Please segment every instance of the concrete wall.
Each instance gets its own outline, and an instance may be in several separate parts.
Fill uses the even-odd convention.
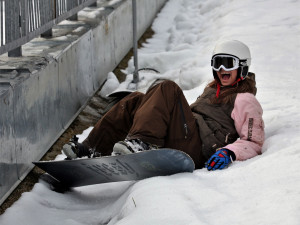
[[[132,0],[124,0],[111,7],[87,9],[89,13],[79,13],[79,22],[65,23],[58,25],[53,29],[54,37],[50,39],[38,38],[23,46],[23,58],[9,58],[5,55],[0,56],[0,184],[0,205],[33,167],[32,161],[38,161],[47,151],[71,123],[92,96],[100,87],[106,79],[107,73],[113,70],[132,47]],[[137,0],[138,36],[140,37],[151,24],[156,14],[167,0]],[[91,17],[87,15],[97,15]]]

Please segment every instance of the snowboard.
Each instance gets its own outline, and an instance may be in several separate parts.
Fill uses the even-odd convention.
[[[194,162],[189,155],[181,151],[172,149],[164,148],[166,149],[150,150],[126,155],[112,156],[107,156],[95,158],[81,158],[73,160],[47,161],[32,162],[37,166],[49,174],[42,178],[48,182],[52,179],[52,186],[54,180],[56,186],[65,188],[70,187],[75,187],[112,182],[127,181],[140,180],[156,176],[165,176],[185,172],[193,172],[195,168]]]

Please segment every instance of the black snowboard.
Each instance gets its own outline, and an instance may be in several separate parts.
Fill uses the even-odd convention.
[[[112,182],[124,181],[139,180],[156,176],[161,176],[170,175],[183,172],[193,172],[195,167],[193,160],[185,153],[181,151],[170,149],[160,149],[158,150],[150,150],[132,154],[116,156],[108,156],[96,158],[90,158],[70,160],[33,162],[34,164],[42,169],[53,177],[65,187],[74,187]]]

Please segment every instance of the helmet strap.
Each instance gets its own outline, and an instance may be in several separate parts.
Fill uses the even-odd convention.
[[[238,82],[242,80],[243,79],[239,78],[230,86],[234,86],[236,83],[238,86]]]
[[[217,82],[217,88],[216,97],[219,98],[219,97],[221,86],[219,82]]]

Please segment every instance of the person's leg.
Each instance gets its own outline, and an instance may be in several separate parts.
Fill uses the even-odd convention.
[[[144,142],[164,147],[172,148],[184,151],[192,157],[198,167],[202,166],[201,144],[196,123],[189,106],[180,88],[173,81],[166,81],[151,88],[145,95],[141,93],[136,92],[124,98],[118,103],[102,118],[98,122],[82,145],[93,148],[102,155],[109,155],[112,153],[113,145],[119,141],[126,138],[130,140],[139,139]]]
[[[129,130],[131,127],[135,113],[141,102],[143,98],[144,94],[139,92],[134,92],[124,98],[114,106],[98,121],[89,135],[83,143],[85,146],[89,146],[89,148],[95,148],[95,152],[100,152],[102,156],[109,155],[112,153],[113,145],[117,142],[124,139],[127,135]]]
[[[204,167],[205,159],[202,153],[202,143],[200,138],[199,129],[195,117],[194,117],[189,105],[182,92],[179,98],[180,103],[176,104],[172,113],[172,119],[170,122],[167,136],[165,140],[165,147],[176,149],[180,150],[188,154],[193,160],[196,168],[200,168]]]
[[[138,139],[158,146],[177,149],[185,152],[191,156],[195,162],[197,168],[204,166],[204,160],[201,151],[201,142],[197,125],[196,126],[196,121],[186,100],[181,89],[179,88],[177,84],[171,81],[165,81],[150,89],[143,98],[141,103],[134,116],[132,126],[127,135],[127,139]]]
[[[165,139],[167,135],[169,124],[172,118],[172,113],[174,108],[178,103],[179,96],[182,92],[180,88],[172,81],[165,81],[150,89],[145,95],[142,100],[140,106],[136,112],[134,117],[132,126],[128,134],[127,139],[134,139],[138,138],[143,141],[151,143],[160,146],[165,146]]]

